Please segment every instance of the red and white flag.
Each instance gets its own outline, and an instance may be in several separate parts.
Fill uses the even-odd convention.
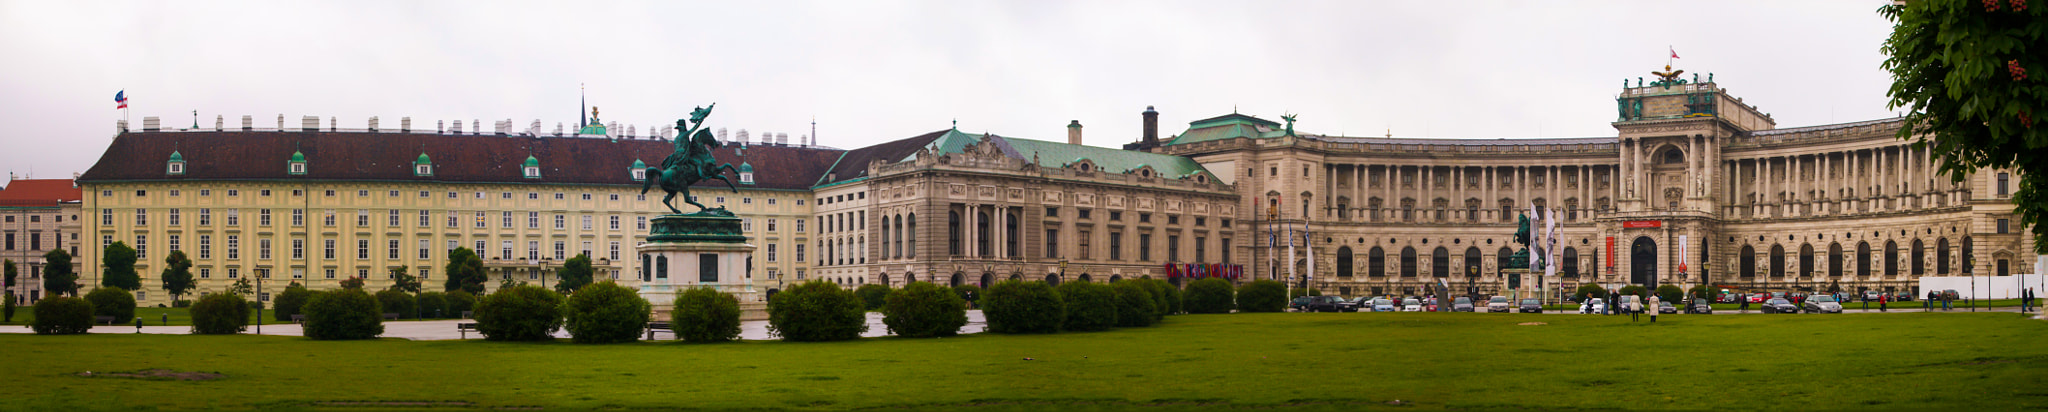
[[[1676,54],[1675,49],[1669,49],[1670,51],[1670,58],[1673,59],[1678,59],[1681,57],[1680,56]]]

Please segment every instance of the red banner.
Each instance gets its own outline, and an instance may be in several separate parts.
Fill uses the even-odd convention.
[[[1662,227],[1662,220],[1638,220],[1636,221],[1624,221],[1623,228],[1658,228]]]
[[[1613,262],[1617,259],[1614,258],[1614,244],[1615,238],[1610,236],[1611,237],[1606,237],[1606,245],[1607,267],[1611,270],[1614,266]]]

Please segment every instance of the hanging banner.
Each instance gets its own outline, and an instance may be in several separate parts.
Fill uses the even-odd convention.
[[[1610,236],[1606,238],[1606,246],[1607,266],[1610,270],[1614,268],[1614,262],[1616,259],[1614,253],[1614,247],[1615,237]]]
[[[1661,228],[1663,222],[1660,220],[1633,220],[1624,222],[1623,228]]]
[[[1689,243],[1687,234],[1678,236],[1679,258],[1678,272],[1682,275],[1688,273],[1688,263],[1687,256],[1689,255],[1688,250]]]

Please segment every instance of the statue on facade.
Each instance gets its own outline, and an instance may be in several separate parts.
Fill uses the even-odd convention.
[[[1297,115],[1293,114],[1284,114],[1280,117],[1286,121],[1285,130],[1286,136],[1294,136],[1295,134],[1293,126]]]
[[[688,189],[698,182],[709,179],[724,181],[737,194],[737,186],[722,174],[727,171],[737,172],[733,165],[717,163],[711,152],[723,146],[702,124],[711,111],[714,105],[696,108],[688,119],[677,119],[677,128],[685,130],[674,139],[675,150],[662,161],[658,175],[648,176],[643,183],[643,195],[657,183],[668,194],[661,202],[675,214],[682,214],[671,202],[680,192],[687,203],[699,207],[701,215],[732,216],[724,207],[710,208],[692,199]]]

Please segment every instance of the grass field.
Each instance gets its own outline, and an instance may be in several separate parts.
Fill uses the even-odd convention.
[[[172,308],[138,307],[136,311],[136,317],[142,319],[146,326],[187,326],[191,325],[190,313],[188,308]],[[11,321],[0,322],[0,325],[26,325],[32,322],[34,309],[32,306],[19,307]],[[286,321],[277,321],[273,312],[266,309],[262,315],[263,324],[289,324],[294,322]],[[251,320],[257,319],[256,312],[251,311]],[[125,325],[132,325],[132,322]]]
[[[103,334],[76,336],[0,335],[10,359],[0,373],[0,408],[43,410],[159,408],[317,408],[323,405],[409,406],[408,402],[447,402],[474,407],[611,408],[1005,410],[1105,410],[1252,407],[1292,410],[1429,409],[1788,409],[1896,409],[2005,410],[2047,407],[2048,324],[2010,313],[1854,314],[1834,316],[1670,316],[1655,324],[1629,322],[1627,317],[1417,313],[1274,313],[1175,316],[1159,327],[1049,335],[978,335],[926,340],[883,338],[831,343],[752,342],[700,345],[666,342],[597,346],[550,343],[388,340],[329,342],[290,337]],[[178,381],[75,376],[81,371],[118,372],[153,368],[221,373],[224,380]]]

